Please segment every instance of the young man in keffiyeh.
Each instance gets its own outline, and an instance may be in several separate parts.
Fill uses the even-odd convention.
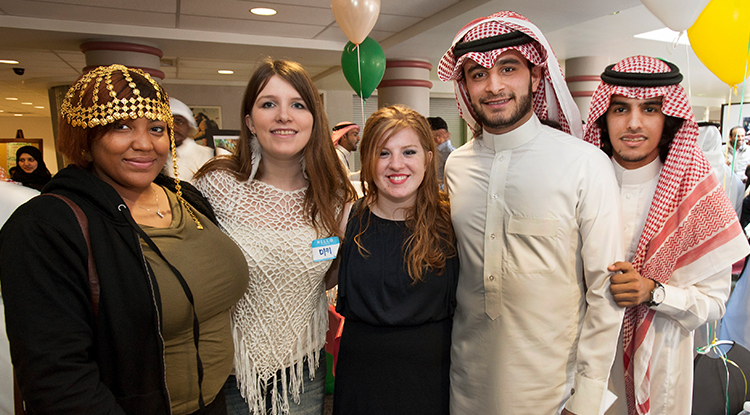
[[[450,406],[452,415],[490,414],[494,415],[545,414],[568,413],[598,415],[614,356],[623,312],[610,294],[608,265],[622,258],[616,184],[609,160],[596,148],[569,134],[582,136],[580,114],[564,82],[562,72],[549,45],[539,29],[522,16],[512,12],[500,12],[465,25],[439,63],[438,73],[443,81],[454,80],[460,112],[476,134],[473,140],[450,154],[446,166],[446,187],[450,195],[452,219],[457,236],[461,265],[452,338]],[[540,119],[558,122],[565,133],[542,125]]]
[[[626,309],[621,342],[609,385],[619,398],[608,414],[690,415],[691,411],[693,376],[693,330],[723,315],[731,284],[731,265],[750,251],[733,209],[704,155],[696,145],[698,127],[684,90],[678,83],[683,79],[676,66],[650,57],[634,56],[608,67],[602,75],[602,81],[592,99],[585,140],[601,147],[611,157],[619,187],[623,217],[622,240],[627,249],[626,262],[615,262],[609,270],[623,272],[612,277],[611,290],[618,305]]]
[[[345,121],[337,124],[332,130],[332,140],[341,163],[345,166],[347,174],[351,175],[353,174],[350,169],[348,157],[352,152],[356,150],[360,140],[360,128],[356,123]],[[357,174],[357,179],[358,181],[359,172],[353,172]]]

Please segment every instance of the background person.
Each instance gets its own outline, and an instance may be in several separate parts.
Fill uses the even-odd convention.
[[[328,305],[325,294],[325,277],[334,262],[329,258],[315,262],[312,247],[315,240],[322,244],[330,237],[342,237],[349,204],[355,197],[355,193],[337,156],[329,135],[328,125],[318,91],[306,71],[296,62],[269,59],[260,64],[250,78],[243,100],[243,125],[236,155],[216,158],[197,173],[196,185],[206,196],[216,210],[220,225],[243,250],[251,276],[249,285],[233,311],[236,380],[232,376],[226,386],[230,413],[318,414],[322,412],[326,371],[324,347],[328,325]]]
[[[444,169],[446,161],[451,152],[455,150],[450,140],[450,134],[448,130],[448,126],[444,119],[440,117],[428,117],[427,119],[430,125],[437,152],[436,157],[436,161],[438,172],[438,178],[441,190],[443,189],[444,177]]]
[[[11,180],[21,183],[25,186],[40,191],[49,181],[52,177],[43,159],[41,151],[37,148],[33,146],[23,146],[16,151],[16,167],[11,169]]]
[[[745,170],[748,165],[750,165],[750,147],[746,146],[745,137],[746,132],[742,126],[735,126],[730,129],[727,142],[726,159],[726,164],[732,168],[735,174],[739,176],[743,182],[746,182]]]
[[[345,121],[337,124],[332,130],[332,140],[337,152],[339,158],[341,162],[345,167],[348,174],[351,180],[359,180],[359,172],[351,172],[349,161],[349,157],[351,153],[357,150],[357,147],[360,141],[360,128],[358,125],[351,122]]]
[[[337,311],[346,318],[340,344],[336,373],[334,414],[448,414],[450,351],[450,341],[458,266],[447,195],[438,191],[435,163],[435,146],[425,117],[406,107],[392,106],[377,110],[367,121],[361,146],[362,178],[367,184],[364,198],[357,201],[347,226],[346,237],[341,249]]]
[[[207,202],[188,184],[158,175],[169,153],[172,121],[166,93],[148,74],[119,65],[96,68],[80,77],[68,92],[61,108],[58,149],[74,163],[58,173],[44,191],[66,197],[79,207],[88,222],[88,232],[83,231],[72,209],[63,201],[51,196],[36,197],[16,210],[0,232],[0,276],[11,354],[27,413],[74,414],[192,414],[221,414],[227,411],[221,390],[232,368],[232,343],[229,312],[247,283],[247,269],[240,249],[210,221],[214,217]],[[99,290],[90,285],[89,259],[96,270]],[[205,255],[207,245],[215,250]],[[85,237],[90,236],[90,253]]]
[[[195,173],[208,161],[216,155],[225,154],[231,154],[227,151],[220,148],[213,148],[197,144],[193,138],[198,130],[195,120],[189,107],[182,102],[174,98],[170,98],[170,106],[174,119],[174,134],[176,146],[177,164],[179,171],[180,180],[191,181]],[[173,168],[173,159],[171,153],[164,167],[164,173],[171,177],[175,177],[175,173]]]

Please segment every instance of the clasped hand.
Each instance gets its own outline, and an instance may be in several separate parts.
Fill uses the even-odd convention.
[[[616,262],[608,267],[608,271],[616,272],[611,278],[610,290],[618,306],[623,307],[630,307],[639,305],[643,303],[651,301],[651,293],[655,287],[655,282],[650,279],[642,277],[633,267],[631,263],[627,262]]]

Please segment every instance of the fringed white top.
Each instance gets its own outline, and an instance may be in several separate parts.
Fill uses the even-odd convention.
[[[324,345],[328,321],[324,279],[331,261],[312,262],[312,240],[319,238],[307,219],[303,209],[306,187],[293,191],[285,191],[257,180],[239,181],[227,171],[213,171],[199,178],[195,185],[211,203],[222,228],[242,248],[251,274],[247,290],[232,312],[235,349],[235,370],[240,390],[252,413],[265,414],[265,395],[270,392],[273,405],[272,415],[289,413],[287,390],[298,403],[302,381],[303,359],[307,356],[310,374],[314,373],[318,360],[318,354]],[[275,388],[281,376],[282,391]],[[288,378],[285,368],[290,368]]]

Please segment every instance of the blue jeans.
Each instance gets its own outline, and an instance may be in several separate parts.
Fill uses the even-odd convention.
[[[300,403],[296,404],[289,392],[288,397],[290,409],[289,415],[321,415],[323,411],[326,371],[325,351],[321,350],[319,354],[319,365],[315,372],[315,378],[311,381],[309,378],[309,371],[306,359],[303,360],[304,367],[303,370],[304,393],[300,393]],[[228,415],[250,415],[248,404],[242,397],[238,388],[235,376],[231,375],[227,380],[223,388],[226,400]],[[271,401],[270,395],[266,397],[266,412],[270,414]],[[280,379],[277,385],[278,390],[281,390]],[[285,369],[288,374],[289,368]]]

